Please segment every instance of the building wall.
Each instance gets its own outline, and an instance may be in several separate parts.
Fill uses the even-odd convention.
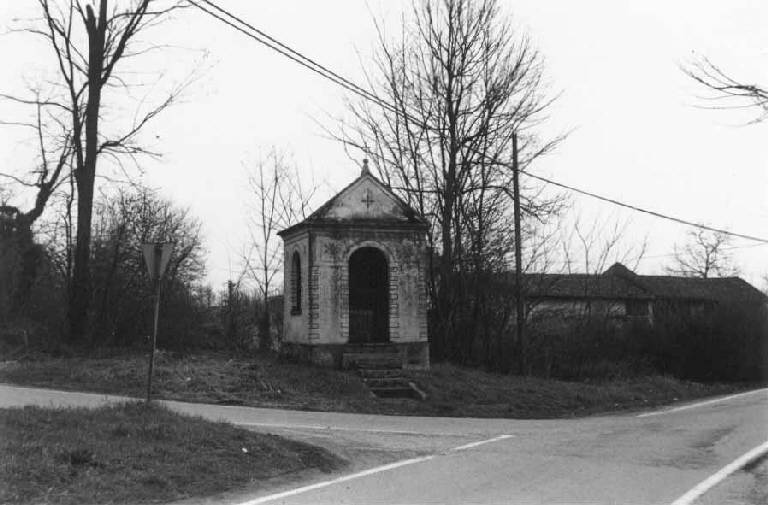
[[[535,302],[530,311],[530,316],[535,317],[551,316],[572,317],[582,316],[586,315],[590,312],[594,315],[605,315],[611,317],[623,317],[626,313],[626,307],[624,302],[619,300],[612,301],[604,300],[597,300],[588,302],[584,300],[556,299],[547,299]]]
[[[620,320],[635,318],[642,319],[652,322],[653,318],[653,304],[649,301],[639,301],[631,303],[643,303],[646,308],[646,314],[641,316],[634,316],[628,315],[627,307],[628,301],[624,300],[596,300],[560,299],[546,299],[534,302],[529,314],[531,319],[558,318],[566,319],[590,315],[599,316]]]
[[[308,287],[309,271],[309,236],[306,231],[285,239],[284,246],[284,271],[283,280],[284,284],[283,291],[284,295],[283,312],[283,341],[293,343],[309,343],[309,291]],[[292,260],[294,252],[299,252],[301,267],[301,312],[297,314],[291,314],[292,299],[291,283],[293,264]]]
[[[423,234],[411,231],[389,231],[351,228],[337,231],[313,232],[313,247],[314,253],[311,277],[316,287],[310,289],[310,306],[316,309],[309,317],[318,324],[310,324],[309,342],[320,344],[343,344],[349,341],[349,258],[354,251],[362,247],[374,247],[380,249],[386,257],[389,271],[389,334],[391,343],[427,342],[426,299],[426,263],[425,244]]]

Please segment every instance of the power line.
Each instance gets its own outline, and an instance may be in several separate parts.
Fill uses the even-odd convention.
[[[278,40],[209,0],[186,0],[194,6],[258,42],[327,79],[362,97],[394,112],[398,112],[394,107],[375,95],[328,68]],[[218,14],[201,5],[197,2],[202,2],[219,12]],[[256,33],[250,32],[234,22],[239,23]],[[228,16],[229,20],[221,16]]]
[[[733,232],[726,230],[713,227],[671,216],[625,203],[584,190],[555,181],[541,176],[522,171],[527,176],[544,182],[553,185],[606,202],[642,213],[648,214],[658,218],[669,220],[681,224],[731,236],[758,242],[768,245],[768,239]]]
[[[768,246],[768,243],[753,243],[755,244],[736,246],[723,247],[718,250],[727,251],[749,249]],[[641,258],[639,258],[639,261],[643,261],[649,259],[656,259],[661,258],[672,257],[676,256],[676,253],[664,253],[666,254],[645,255]]]
[[[268,42],[262,39],[238,25],[201,5],[196,0],[186,0],[199,9],[229,26],[284,56],[318,74],[331,80],[335,83],[341,85],[349,90],[344,83],[335,79],[331,76],[324,73],[320,70],[302,60],[283,50],[279,47]],[[245,22],[234,16],[230,15],[233,19],[239,20],[244,25],[249,26]],[[200,0],[212,5],[214,4],[205,0]],[[224,10],[214,5],[219,10]]]
[[[222,8],[210,0],[186,0],[190,3],[206,13],[282,55],[353,93],[365,99],[373,102],[394,113],[419,124],[419,121],[382,99],[298,51],[283,43],[247,22],[238,16]],[[540,181],[622,207],[688,226],[762,243],[768,244],[768,239],[733,232],[708,226],[632,205],[530,173],[524,170],[519,170],[522,174]],[[204,3],[219,13],[202,6],[199,2]],[[249,32],[243,26],[244,26],[256,33]],[[235,24],[239,22],[242,26]]]

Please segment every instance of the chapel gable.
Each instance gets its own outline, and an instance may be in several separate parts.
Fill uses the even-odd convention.
[[[425,225],[425,220],[405,202],[371,174],[366,163],[359,177],[307,218],[308,223],[351,221],[378,221],[395,223]]]

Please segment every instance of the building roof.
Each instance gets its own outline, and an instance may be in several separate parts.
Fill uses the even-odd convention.
[[[678,277],[668,276],[638,276],[638,282],[658,299],[704,301],[717,301],[756,302],[765,301],[766,295],[739,277],[707,278]]]
[[[623,278],[609,275],[571,274],[527,274],[523,276],[527,296],[535,298],[599,299],[648,300],[652,299],[653,295]]]
[[[652,300],[719,302],[733,301],[743,303],[765,303],[768,299],[766,295],[740,277],[706,278],[637,275],[622,264],[617,263],[601,274],[525,274],[524,279],[527,296],[535,298],[640,300]]]
[[[362,226],[380,228],[412,228],[426,230],[429,226],[427,220],[368,171],[366,159],[360,176],[319,207],[303,221],[278,233],[282,236],[307,228]],[[358,203],[365,203],[365,209]]]
[[[616,263],[605,272],[606,276],[620,277],[632,283],[651,294],[657,299],[688,301],[712,301],[723,302],[727,301],[746,302],[765,302],[768,298],[765,294],[744,280],[739,277],[705,278],[693,277],[637,275],[620,263]]]

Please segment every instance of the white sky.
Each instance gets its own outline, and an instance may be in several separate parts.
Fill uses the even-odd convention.
[[[768,84],[768,2],[757,0],[693,0],[626,2],[606,0],[520,0],[501,2],[518,27],[527,30],[545,58],[552,86],[565,92],[551,113],[551,132],[576,129],[556,153],[540,161],[535,170],[556,180],[642,207],[746,234],[768,237],[768,123],[742,127],[752,116],[734,112],[696,109],[698,88],[677,68],[695,53],[706,55],[737,78]],[[201,50],[209,51],[205,73],[184,93],[184,99],[147,128],[144,137],[164,155],[161,161],[144,161],[145,181],[182,205],[188,205],[204,224],[209,278],[216,288],[238,271],[238,257],[247,234],[244,219],[248,198],[242,166],[260,150],[274,145],[290,150],[305,176],[327,183],[324,198],[359,174],[338,143],[325,139],[315,121],[326,121],[326,115],[343,113],[343,90],[193,8],[151,34],[160,42],[185,48],[152,53],[143,60],[153,72],[165,71],[170,84],[192,70]],[[361,82],[361,68],[375,43],[371,14],[382,15],[391,23],[410,2],[391,0],[346,0],[258,2],[235,0],[219,0],[219,4],[279,39],[351,79]],[[587,220],[631,219],[628,240],[649,239],[649,253],[639,268],[642,273],[660,273],[674,242],[682,242],[688,228],[576,196],[572,212]],[[50,50],[24,35],[13,34],[0,37],[0,92],[18,93],[52,66]],[[732,253],[745,278],[762,287],[761,277],[768,272],[768,246],[757,247],[745,240],[734,240]],[[27,133],[2,126],[0,138],[0,168],[28,167],[30,152]],[[34,2],[0,2],[0,25],[11,28],[13,18],[34,14]],[[18,113],[0,102],[0,120]]]

